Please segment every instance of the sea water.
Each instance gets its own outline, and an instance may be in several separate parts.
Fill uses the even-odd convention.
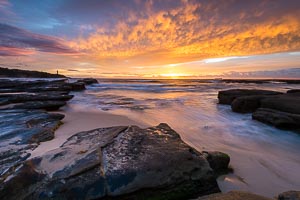
[[[199,151],[221,151],[230,155],[231,159],[230,165],[233,169],[234,173],[218,177],[218,183],[223,193],[232,190],[244,190],[271,197],[281,192],[289,190],[300,190],[300,135],[292,131],[280,130],[251,119],[251,114],[239,114],[232,112],[230,106],[218,104],[217,95],[218,91],[237,88],[252,89],[264,89],[284,92],[290,89],[299,89],[299,85],[289,84],[278,82],[254,83],[227,83],[211,80],[134,80],[100,79],[98,84],[89,85],[84,92],[76,93],[73,99],[68,104],[83,108],[97,109],[114,114],[123,115],[151,126],[164,122],[169,124],[173,129],[179,133],[184,141]]]

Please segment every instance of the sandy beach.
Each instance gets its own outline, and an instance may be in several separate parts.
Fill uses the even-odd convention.
[[[31,157],[41,156],[45,152],[55,149],[62,145],[68,138],[77,133],[104,127],[136,125],[142,127],[148,126],[144,123],[135,121],[124,116],[112,114],[103,111],[90,109],[85,109],[76,107],[71,107],[67,105],[62,110],[60,113],[65,115],[65,118],[62,120],[63,124],[57,129],[55,133],[55,137],[53,140],[41,143],[34,151],[32,151]]]

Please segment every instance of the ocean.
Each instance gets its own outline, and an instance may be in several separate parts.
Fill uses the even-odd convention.
[[[84,92],[74,92],[75,96],[68,104],[74,108],[98,110],[115,114],[126,116],[136,121],[151,125],[157,125],[162,122],[167,123],[180,134],[184,141],[199,151],[215,150],[224,152],[229,154],[231,158],[231,163],[234,173],[218,177],[218,183],[222,191],[239,190],[249,191],[271,197],[283,191],[300,189],[300,135],[292,131],[280,130],[251,119],[251,114],[240,114],[232,112],[230,106],[218,104],[217,95],[218,91],[237,88],[250,89],[264,89],[284,92],[290,89],[299,89],[299,85],[272,81],[263,83],[225,83],[218,80],[132,80],[110,79],[99,79],[99,84],[88,86]]]

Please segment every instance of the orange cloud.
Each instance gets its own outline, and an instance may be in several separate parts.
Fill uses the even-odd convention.
[[[202,4],[196,1],[181,0],[182,6],[170,9],[166,9],[158,11],[154,10],[150,0],[144,7],[145,17],[140,17],[137,11],[129,11],[129,17],[118,21],[112,28],[98,27],[97,31],[93,33],[87,38],[80,38],[69,43],[71,48],[82,52],[86,52],[91,55],[91,58],[105,64],[132,65],[144,65],[163,64],[189,61],[217,57],[262,54],[300,50],[300,16],[299,11],[294,11],[290,13],[281,13],[270,15],[260,8],[260,6],[266,6],[263,3],[253,10],[247,11],[242,10],[237,13],[231,13],[232,17],[223,18],[222,9],[228,9],[229,4],[224,2],[217,5],[210,3]]]

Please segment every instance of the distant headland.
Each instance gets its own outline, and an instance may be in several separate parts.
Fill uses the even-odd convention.
[[[0,77],[5,77],[22,78],[65,78],[67,77],[63,75],[56,73],[58,74],[53,74],[45,72],[34,71],[24,70],[16,69],[12,69],[4,68],[0,67]]]

